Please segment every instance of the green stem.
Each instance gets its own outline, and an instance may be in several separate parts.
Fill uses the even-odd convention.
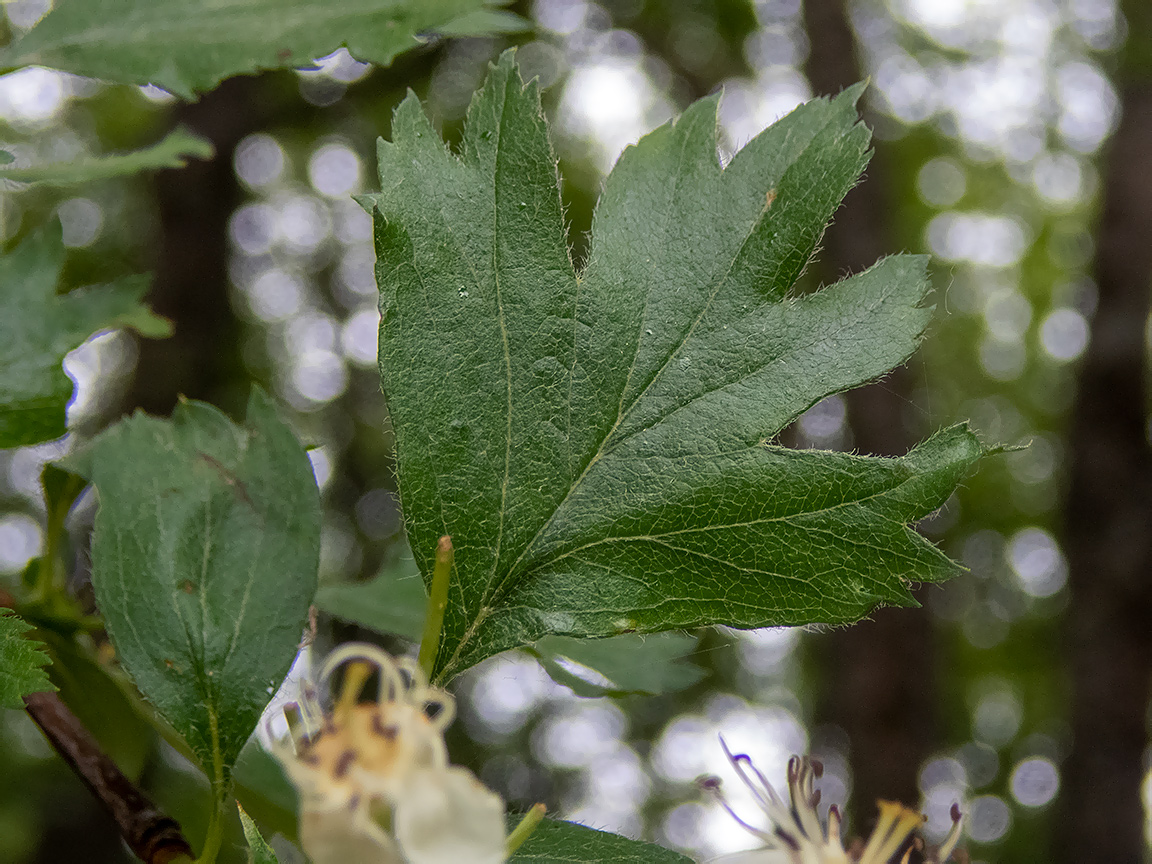
[[[543,819],[546,812],[546,806],[542,803],[537,803],[526,813],[512,833],[506,838],[506,850],[509,857],[526,841]]]
[[[222,845],[225,823],[223,811],[224,798],[218,795],[214,801],[201,854],[194,864],[214,864]]]
[[[448,593],[454,554],[451,537],[447,535],[440,538],[436,552],[432,583],[418,658],[419,665],[431,681],[433,675],[433,669],[438,651],[445,612],[448,602]]]

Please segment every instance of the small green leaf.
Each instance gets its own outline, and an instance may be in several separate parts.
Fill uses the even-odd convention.
[[[64,356],[97,330],[128,326],[149,337],[164,337],[171,333],[170,323],[147,310],[140,302],[150,283],[146,276],[129,277],[112,284],[78,289],[59,296],[56,290],[65,256],[58,226],[28,238],[0,258],[0,448],[29,445],[59,437],[66,431],[66,405],[74,387],[61,366]]]
[[[279,864],[276,854],[261,835],[259,829],[242,807],[238,805],[238,809],[245,838],[249,848],[249,864]]]
[[[95,156],[68,162],[59,162],[22,168],[0,170],[0,179],[57,186],[62,186],[97,181],[165,168],[183,168],[189,158],[210,159],[215,153],[210,141],[181,128],[172,132],[158,143],[143,149],[122,154]]]
[[[38,64],[112,82],[157,85],[185,98],[209,90],[226,77],[271,69],[301,67],[344,46],[359,60],[386,65],[397,55],[427,41],[426,35],[436,31],[455,36],[522,31],[529,25],[522,18],[499,10],[508,0],[364,0],[358,3],[321,3],[314,0],[232,0],[224,4],[210,0],[57,0],[52,11],[33,29],[0,52],[0,67],[9,69]]]
[[[93,582],[96,599],[122,663],[146,697],[186,740],[218,790],[225,786],[232,765],[293,660],[316,587],[320,526],[318,491],[304,448],[278,417],[269,398],[257,389],[250,399],[245,427],[238,427],[210,404],[182,402],[168,421],[137,414],[111,427],[62,464],[93,481],[100,499],[92,543]]]
[[[8,608],[0,606],[0,708],[23,708],[23,696],[38,692],[52,691],[56,689],[49,680],[45,666],[51,661],[42,644],[25,636],[31,627]]]
[[[14,161],[14,157],[9,151],[5,150],[0,150],[0,165],[10,164]]]
[[[602,639],[583,639],[552,635],[538,640],[530,649],[555,681],[570,687],[578,696],[591,697],[634,695],[651,695],[683,689],[701,680],[707,671],[687,661],[697,645],[696,637],[668,632],[655,634],[630,634]]]
[[[324,583],[317,592],[315,604],[322,611],[381,633],[399,636],[415,642],[421,638],[427,603],[427,595],[417,566],[409,549],[405,546],[394,560],[384,565],[371,581],[356,583]]]
[[[392,142],[378,143],[381,192],[361,199],[374,213],[381,309],[380,370],[396,440],[399,487],[409,541],[426,582],[438,536],[450,533],[456,549],[453,590],[436,667],[441,681],[499,651],[549,635],[608,636],[627,630],[651,632],[721,623],[743,628],[855,621],[879,604],[913,605],[909,582],[947,579],[960,569],[908,526],[941,505],[984,449],[965,426],[943,431],[901,459],[782,448],[773,437],[818,400],[883,375],[913,353],[932,317],[924,257],[898,256],[815,293],[791,294],[832,215],[867,163],[869,136],[854,107],[862,87],[805,104],[747,144],[724,168],[717,162],[716,97],[702,100],[625,151],[606,182],[595,216],[588,264],[578,276],[569,259],[554,156],[535,83],[523,84],[508,51],[471,103],[458,157],[445,146],[413,94],[395,111]]]
[[[691,859],[660,846],[633,840],[573,823],[546,818],[509,860],[509,864],[619,864],[691,864]],[[519,816],[509,817],[509,830],[519,822]]]

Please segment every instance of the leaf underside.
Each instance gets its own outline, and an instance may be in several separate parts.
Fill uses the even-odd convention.
[[[602,864],[691,864],[691,859],[657,845],[633,840],[614,834],[559,820],[544,819],[509,860],[509,864]],[[509,817],[509,830],[519,821],[517,817]]]
[[[189,158],[208,159],[214,155],[214,148],[210,141],[181,127],[168,134],[164,139],[149,147],[125,153],[93,156],[72,161],[58,162],[21,168],[0,169],[0,179],[57,186],[63,186],[104,180],[158,169],[183,167]]]
[[[22,697],[33,693],[55,690],[44,667],[49,663],[50,659],[42,643],[28,638],[24,635],[32,627],[9,609],[0,607],[0,707],[14,709],[23,707]]]
[[[320,526],[318,493],[307,455],[291,431],[278,418],[271,400],[257,389],[250,398],[246,424],[240,428],[209,404],[182,402],[168,421],[138,413],[110,428],[63,464],[93,481],[101,499],[92,541],[92,579],[97,602],[120,660],[145,696],[185,739],[215,784],[225,784],[231,767],[294,658],[316,587]]]
[[[396,55],[426,42],[428,32],[457,36],[494,34],[524,29],[524,19],[500,10],[507,0],[343,0],[339,4],[320,0],[230,0],[224,3],[207,0],[57,0],[52,11],[26,34],[0,51],[0,67],[10,69],[38,64],[89,77],[130,84],[154,84],[186,98],[210,89],[227,77],[265,70],[301,67],[344,46],[360,61],[387,65]]]
[[[170,323],[152,314],[140,303],[150,284],[147,276],[128,277],[111,284],[78,289],[59,296],[56,292],[65,255],[58,227],[24,239],[18,246],[0,257],[0,448],[29,445],[63,436],[66,430],[66,406],[74,387],[61,365],[64,356],[98,330],[129,326],[146,336],[159,337],[170,334]]]
[[[535,83],[522,85],[511,53],[505,53],[470,107],[459,157],[444,145],[412,94],[395,111],[392,142],[378,143],[381,192],[361,200],[374,214],[381,306],[380,371],[397,443],[400,494],[414,556],[427,580],[438,536],[450,533],[456,550],[451,599],[436,667],[442,680],[501,650],[554,633],[587,638],[721,623],[744,628],[858,620],[878,604],[913,605],[908,581],[939,581],[959,568],[907,526],[940,506],[983,449],[965,426],[943,430],[901,459],[782,448],[773,436],[821,398],[882,376],[913,353],[932,317],[924,257],[896,256],[814,294],[790,293],[816,248],[824,227],[867,163],[869,134],[854,110],[860,87],[803,105],[748,143],[723,170],[716,159],[716,98],[705,99],[626,150],[611,173],[596,210],[588,265],[577,275],[566,246],[556,167]]]
[[[602,639],[583,639],[554,635],[547,636],[537,641],[529,650],[538,659],[554,680],[571,688],[576,695],[591,698],[607,696],[654,695],[683,689],[700,681],[706,673],[704,669],[690,662],[690,656],[698,645],[695,637],[677,633],[658,633],[654,634],[630,634]]]

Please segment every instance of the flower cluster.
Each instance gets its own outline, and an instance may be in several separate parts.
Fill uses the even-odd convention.
[[[727,758],[774,827],[769,831],[754,827],[739,816],[724,797],[719,778],[704,777],[700,784],[747,830],[763,842],[763,848],[722,856],[714,864],[867,864],[886,864],[903,849],[900,864],[908,864],[915,848],[924,864],[942,864],[950,857],[959,839],[961,816],[956,804],[952,809],[953,828],[943,843],[937,850],[924,850],[921,841],[914,834],[924,821],[920,814],[895,802],[879,801],[880,815],[876,826],[866,843],[853,845],[846,850],[841,839],[841,816],[836,805],[830,806],[826,829],[822,826],[817,811],[821,793],[813,787],[823,771],[821,764],[806,757],[793,757],[788,764],[789,803],[785,802],[746,755],[731,753],[722,741]]]
[[[452,696],[430,685],[416,662],[408,658],[395,659],[373,645],[349,644],[334,650],[322,667],[318,683],[323,688],[338,668],[347,664],[341,696],[332,711],[324,711],[313,688],[306,688],[301,704],[288,706],[290,737],[273,740],[273,750],[300,794],[300,843],[315,864],[502,864],[506,860],[503,803],[466,769],[449,765],[443,735],[456,713]],[[380,679],[376,701],[359,703],[360,689],[374,669]]]

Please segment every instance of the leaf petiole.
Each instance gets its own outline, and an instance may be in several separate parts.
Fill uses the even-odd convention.
[[[433,674],[433,669],[440,642],[444,616],[448,601],[448,592],[454,556],[452,541],[450,535],[445,535],[440,538],[436,553],[426,617],[418,657],[420,667],[431,681]]]
[[[506,850],[509,857],[528,839],[543,819],[546,812],[546,806],[542,803],[537,803],[526,813],[517,826],[507,838],[506,843]]]
[[[224,828],[223,807],[224,800],[222,796],[217,796],[213,804],[213,810],[210,816],[205,838],[200,857],[196,859],[195,864],[215,864],[216,858],[222,845]]]

